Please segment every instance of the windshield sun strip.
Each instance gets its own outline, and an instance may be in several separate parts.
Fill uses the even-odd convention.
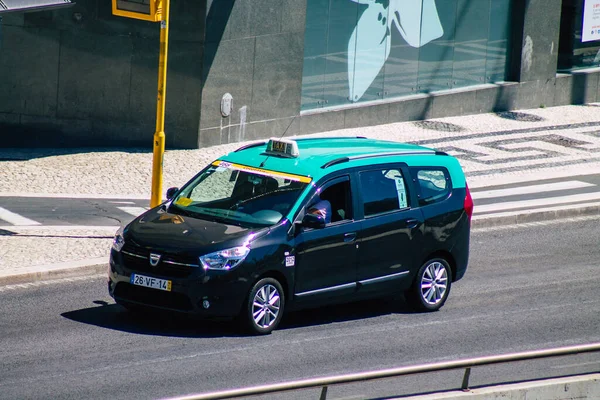
[[[286,173],[258,168],[243,165],[239,164],[226,162],[227,161],[217,160],[211,165],[227,168],[233,168],[244,172],[253,173],[266,176],[282,178],[283,179],[287,179],[304,183],[309,183],[313,180],[311,177]]]

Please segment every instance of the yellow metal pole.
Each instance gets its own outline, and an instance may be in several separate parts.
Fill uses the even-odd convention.
[[[162,20],[160,23],[160,47],[158,75],[157,111],[156,122],[156,130],[154,135],[153,154],[152,185],[152,189],[150,203],[150,208],[159,205],[162,201],[163,167],[163,163],[165,144],[164,122],[166,91],[167,70],[168,48],[169,18],[169,6],[170,0],[162,0]]]

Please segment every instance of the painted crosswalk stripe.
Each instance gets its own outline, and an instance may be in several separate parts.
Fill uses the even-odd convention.
[[[588,187],[597,186],[590,183],[579,181],[564,181],[566,182],[561,182],[546,184],[535,185],[516,187],[512,188],[482,191],[479,192],[475,191],[471,192],[472,198],[475,199],[484,199],[518,195],[542,193],[565,190],[570,190]]]
[[[496,218],[523,216],[542,213],[558,213],[571,210],[600,209],[600,202],[591,202],[587,203],[581,203],[557,205],[549,207],[536,208],[524,210],[512,211],[507,211],[496,213],[477,215],[473,215],[473,220],[481,221],[482,220],[488,220]],[[575,221],[579,218],[586,218],[585,217],[569,217],[570,220]],[[590,218],[600,219],[600,214],[598,215],[591,215]]]
[[[479,214],[525,208],[540,207],[561,204],[575,203],[579,202],[600,200],[600,192],[596,192],[592,193],[588,193],[566,196],[551,197],[547,198],[529,200],[506,202],[478,206],[477,203],[474,208],[474,214]]]
[[[116,207],[119,209],[129,214],[134,216],[138,216],[147,211],[147,209],[143,207]]]
[[[40,225],[40,223],[36,221],[27,218],[0,207],[0,219],[4,220],[10,224],[17,226],[25,226]]]

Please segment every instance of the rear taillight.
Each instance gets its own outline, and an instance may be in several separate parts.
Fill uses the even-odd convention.
[[[472,218],[474,204],[473,203],[472,197],[469,189],[467,184],[466,186],[466,195],[464,201],[464,209],[468,216],[469,220],[471,220],[471,216]]]

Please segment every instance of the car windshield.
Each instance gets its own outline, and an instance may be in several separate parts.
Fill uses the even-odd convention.
[[[310,180],[310,178],[247,167],[217,161],[207,168],[184,187],[172,201],[169,211],[192,216],[197,218],[253,228],[268,226],[278,223],[290,210]]]

